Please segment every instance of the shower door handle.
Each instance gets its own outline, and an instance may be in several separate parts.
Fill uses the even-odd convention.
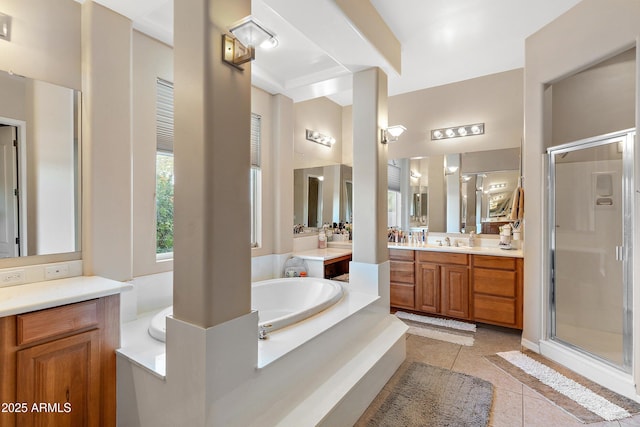
[[[616,246],[616,261],[623,261],[624,259],[624,247],[622,246]]]

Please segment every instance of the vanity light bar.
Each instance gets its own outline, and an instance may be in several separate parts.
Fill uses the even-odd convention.
[[[313,130],[306,129],[306,139],[313,142],[330,147],[336,142],[336,139],[332,137]]]
[[[465,125],[449,127],[447,128],[435,129],[431,131],[431,140],[435,140],[448,139],[467,136],[471,136],[480,135],[484,134],[485,123],[477,123],[475,124]]]

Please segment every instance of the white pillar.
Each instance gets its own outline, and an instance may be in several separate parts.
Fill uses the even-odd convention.
[[[274,203],[275,210],[274,215],[274,254],[285,254],[293,251],[293,216],[294,208],[293,204],[294,198],[292,197],[294,189],[293,172],[293,155],[294,123],[293,100],[285,96],[279,94],[273,96],[273,144],[274,148],[273,155],[274,160],[273,169],[273,188],[279,189],[273,193],[275,198]]]
[[[116,280],[130,280],[132,276],[132,201],[131,197],[132,177],[131,157],[132,153],[131,130],[131,38],[132,24],[130,20],[90,0],[82,5],[82,55],[83,93],[82,118],[83,148],[82,153],[83,163],[83,243],[82,247],[84,274],[104,276]]]
[[[222,62],[222,36],[232,24],[252,13],[250,0],[190,0],[175,3],[174,65],[175,69],[175,222],[174,253],[174,317],[204,328],[214,326],[249,313],[251,284],[249,179],[250,159],[251,63],[244,64],[244,72]]]
[[[388,251],[386,235],[387,213],[387,146],[381,143],[380,130],[387,127],[387,75],[377,67],[354,74],[353,87],[353,184],[354,216],[353,261],[350,266],[350,287],[361,291],[380,294],[383,305],[388,309],[389,275]]]

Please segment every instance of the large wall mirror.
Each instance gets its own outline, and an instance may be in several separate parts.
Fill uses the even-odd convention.
[[[0,101],[0,211],[0,258],[4,259],[29,256],[76,253],[80,251],[81,235],[80,168],[80,92],[71,89],[5,72],[0,72],[0,91],[3,95]]]
[[[352,167],[338,164],[317,167],[294,169],[294,224],[313,229],[320,227],[324,224],[351,222],[353,201],[352,194]]]
[[[499,234],[499,226],[509,221],[513,194],[519,183],[521,161],[519,148],[505,149],[445,155],[410,159],[406,162],[396,162],[408,166],[410,179],[407,209],[408,209],[408,229],[425,229],[432,232],[472,232],[487,234]]]

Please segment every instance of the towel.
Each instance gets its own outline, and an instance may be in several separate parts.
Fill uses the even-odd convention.
[[[519,199],[520,192],[519,191],[520,187],[517,187],[514,191],[513,195],[512,196],[512,205],[509,219],[514,220],[518,219],[518,215]]]
[[[519,189],[518,204],[518,208],[517,219],[518,219],[522,220],[524,216],[524,190],[521,186]]]

